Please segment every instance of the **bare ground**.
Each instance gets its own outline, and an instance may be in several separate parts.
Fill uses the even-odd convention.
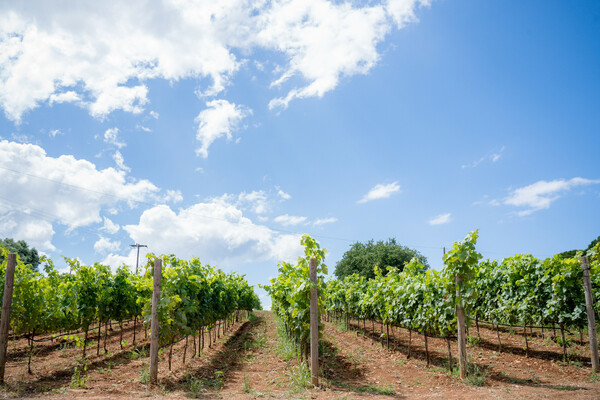
[[[173,345],[172,371],[168,371],[168,347],[161,351],[159,370],[159,386],[149,387],[144,383],[147,377],[148,351],[143,329],[137,329],[138,347],[132,345],[133,323],[124,326],[124,350],[119,349],[120,334],[118,326],[114,325],[107,342],[108,353],[97,356],[94,342],[87,349],[87,359],[81,359],[81,349],[69,343],[45,342],[36,344],[32,364],[33,375],[27,374],[27,341],[22,339],[10,343],[6,375],[7,384],[0,392],[0,398],[106,399],[161,398],[245,399],[263,397],[281,398],[346,399],[440,398],[451,399],[521,398],[528,399],[600,399],[600,382],[591,375],[588,343],[579,343],[579,334],[570,336],[569,354],[571,362],[563,365],[561,347],[549,338],[542,339],[539,331],[528,335],[530,348],[527,357],[524,349],[525,341],[520,330],[501,329],[502,352],[498,352],[497,332],[489,327],[480,327],[480,341],[473,327],[470,332],[474,337],[467,349],[474,369],[471,377],[466,383],[448,371],[448,348],[445,339],[428,339],[431,363],[427,366],[423,336],[413,333],[411,341],[411,357],[408,358],[409,334],[407,330],[396,328],[390,332],[390,349],[387,348],[380,324],[351,324],[351,329],[333,322],[326,323],[322,344],[320,389],[307,389],[302,387],[305,378],[296,358],[285,361],[272,312],[257,312],[257,317],[238,322],[213,345],[192,358],[192,337],[189,337],[185,365],[183,359],[185,340]],[[450,341],[455,364],[457,351],[456,341]]]

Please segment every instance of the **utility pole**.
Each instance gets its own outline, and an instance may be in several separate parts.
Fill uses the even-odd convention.
[[[149,247],[146,245],[144,245],[136,243],[129,246],[132,247],[136,247],[137,249],[136,267],[135,273],[136,275],[138,274],[139,256],[139,251],[140,247]]]

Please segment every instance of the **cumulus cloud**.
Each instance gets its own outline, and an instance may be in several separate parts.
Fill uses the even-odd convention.
[[[196,119],[198,126],[196,138],[202,145],[196,150],[196,154],[206,158],[208,157],[208,147],[216,140],[224,136],[230,141],[232,138],[232,132],[238,128],[239,124],[244,118],[252,113],[249,109],[239,106],[226,100],[213,100],[206,103],[207,108],[200,112]]]
[[[282,201],[283,201],[291,199],[291,195],[290,195],[282,190],[278,187],[276,187],[278,196],[279,196]]]
[[[166,194],[162,197],[162,201],[169,203],[177,203],[183,201],[183,197],[181,191],[177,190],[167,190]]]
[[[55,103],[76,102],[77,102],[81,101],[81,97],[74,91],[69,90],[65,92],[53,94],[49,96],[49,102],[51,105]]]
[[[170,81],[193,78],[202,82],[201,94],[214,96],[222,92],[245,60],[238,60],[236,53],[252,58],[256,55],[272,54],[282,62],[273,72],[272,87],[282,87],[286,94],[272,100],[269,107],[286,107],[292,99],[323,95],[337,86],[342,78],[369,72],[379,59],[377,47],[394,25],[400,28],[417,20],[415,10],[429,2],[424,0],[380,0],[360,5],[350,1],[300,0],[201,2],[170,1],[149,3],[143,0],[133,0],[126,2],[105,2],[79,1],[61,8],[46,1],[32,1],[23,2],[0,2],[0,106],[9,118],[18,122],[24,113],[43,104],[70,102],[86,108],[92,116],[102,118],[114,110],[141,113],[148,102],[147,80],[162,79]]]
[[[450,222],[451,222],[451,213],[445,213],[436,216],[430,219],[428,222],[431,225],[439,225],[446,224]]]
[[[278,233],[245,217],[240,209],[217,199],[206,201],[175,212],[169,206],[163,205],[153,207],[144,211],[137,224],[123,226],[134,242],[147,244],[149,250],[155,253],[175,254],[183,258],[199,256],[203,261],[220,265],[232,265],[269,260],[293,260],[303,253],[299,235],[285,234]],[[109,255],[104,262],[117,266],[121,263],[132,263],[130,252],[128,256]]]
[[[291,88],[285,96],[273,99],[269,103],[269,108],[287,107],[294,98],[320,97],[337,86],[341,78],[358,74],[366,74],[380,60],[376,44],[383,40],[390,27],[385,9],[382,5],[354,7],[349,3],[336,3],[318,0],[294,0],[274,2],[269,10],[258,17],[260,29],[257,34],[257,41],[263,47],[276,49],[284,53],[289,61],[288,65],[282,68],[279,77],[272,82],[272,87],[279,87],[294,77],[300,77],[308,84]]]
[[[120,151],[118,150],[114,152],[113,158],[115,162],[115,163],[119,169],[125,171],[129,172],[131,169],[124,164],[124,159]]]
[[[244,206],[248,206],[251,210],[253,212],[257,214],[263,214],[267,212],[270,207],[267,194],[263,190],[259,191],[253,191],[249,193],[243,192],[238,195],[238,200],[237,204]]]
[[[307,219],[307,217],[301,216],[293,216],[286,214],[282,215],[281,215],[274,218],[274,222],[278,223],[284,226],[293,226],[298,225],[305,222]]]
[[[100,237],[95,243],[93,247],[97,253],[104,254],[110,252],[116,252],[120,249],[121,245],[121,241],[112,241],[104,236],[100,236]]]
[[[111,128],[106,130],[104,134],[104,142],[113,145],[118,148],[121,149],[121,148],[126,146],[126,143],[120,141],[119,138],[119,129],[115,127],[116,128]]]
[[[209,200],[233,205],[243,210],[248,210],[256,214],[265,214],[270,210],[271,206],[268,194],[264,191],[260,190],[259,191],[245,192],[245,191],[238,194],[225,194],[219,197],[211,198]]]
[[[148,180],[136,180],[127,176],[125,171],[109,168],[98,170],[94,164],[86,160],[78,159],[70,155],[63,155],[57,158],[47,156],[44,150],[39,146],[5,141],[0,141],[0,180],[4,183],[0,187],[0,198],[6,205],[0,209],[0,218],[4,221],[2,229],[9,229],[19,234],[21,238],[44,250],[52,250],[53,222],[65,225],[69,230],[103,221],[100,215],[101,210],[105,208],[109,209],[123,203],[133,207],[137,201],[154,200],[160,190]],[[39,228],[32,227],[33,216],[44,220],[39,222]]]
[[[409,23],[417,22],[418,20],[414,10],[420,6],[430,6],[430,0],[387,0],[385,6],[386,10],[392,17],[399,28],[403,28]]]
[[[108,218],[107,217],[103,217],[103,227],[101,228],[100,229],[110,234],[115,234],[120,230],[120,226]]]
[[[30,209],[17,210],[17,204],[4,198],[0,198],[0,204],[2,204],[2,211],[0,211],[0,237],[10,237],[16,240],[25,240],[31,247],[35,247],[39,250],[53,251],[57,248],[52,244],[51,240],[55,232],[52,223],[44,218],[44,216]]]
[[[400,187],[397,181],[389,184],[378,184],[371,189],[363,198],[358,201],[359,204],[378,199],[389,198],[392,194],[400,191]]]
[[[569,180],[561,179],[550,181],[541,180],[530,185],[512,190],[508,197],[503,200],[503,204],[508,205],[526,208],[516,213],[520,216],[524,216],[529,215],[536,211],[544,209],[548,209],[553,202],[560,198],[563,194],[576,187],[582,186],[586,186],[594,184],[600,184],[600,179],[588,179],[576,177]]]
[[[115,253],[110,253],[102,260],[102,264],[110,266],[115,269],[123,265],[133,267],[133,272],[136,264],[137,250],[130,250],[127,255],[123,256]],[[139,260],[140,266],[144,264],[146,259],[146,255],[149,251],[145,248],[140,248],[140,256]]]

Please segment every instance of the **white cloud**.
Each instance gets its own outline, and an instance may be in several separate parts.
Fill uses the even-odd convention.
[[[430,0],[387,0],[386,10],[393,18],[399,28],[406,26],[409,23],[417,22],[418,20],[415,13],[415,9],[419,6],[430,6]]]
[[[371,189],[363,198],[358,201],[359,204],[378,199],[389,198],[392,194],[400,191],[400,187],[397,181],[389,184],[378,184]]]
[[[123,265],[133,267],[133,271],[135,269],[137,252],[136,250],[130,250],[126,256],[122,256],[118,254],[112,253],[109,254],[100,262],[104,265],[112,266],[113,270]],[[148,250],[144,248],[140,248],[140,264],[143,265],[146,259],[145,256]]]
[[[293,260],[303,253],[299,235],[279,234],[265,226],[256,224],[242,214],[241,210],[232,205],[214,199],[208,202],[200,203],[176,212],[166,205],[156,206],[144,211],[138,224],[124,226],[134,242],[147,244],[149,251],[159,254],[176,254],[180,257],[200,256],[204,262],[228,265],[269,260]],[[130,252],[126,257],[111,254],[105,261],[112,265],[118,265],[123,262],[130,263],[135,261]]]
[[[53,251],[57,248],[50,242],[55,232],[53,228],[52,223],[45,219],[44,216],[29,209],[25,209],[22,211],[17,211],[15,203],[8,201],[0,197],[0,203],[2,206],[2,211],[0,211],[0,237],[10,237],[16,240],[25,240],[30,246],[40,250]]]
[[[451,222],[451,213],[444,213],[446,214],[441,214],[434,217],[427,222],[431,225],[439,225],[446,224],[450,222]]]
[[[129,266],[130,271],[135,272],[135,268],[138,255],[136,249],[131,249],[125,256],[113,253],[108,254],[101,262],[104,265],[110,266],[115,270],[119,267],[123,265]],[[146,254],[149,253],[149,249],[144,247],[139,247],[139,270],[142,271],[146,263]]]
[[[126,172],[110,168],[98,170],[94,164],[86,160],[77,159],[69,155],[63,155],[57,158],[47,156],[44,150],[39,146],[5,141],[0,141],[0,179],[3,183],[0,187],[0,199],[4,205],[0,210],[4,233],[10,237],[18,235],[23,239],[42,249],[52,250],[53,222],[65,225],[69,230],[101,222],[100,211],[105,208],[109,209],[123,203],[133,207],[136,201],[146,201],[155,199],[160,189],[147,180],[136,180],[127,176]],[[39,222],[39,228],[34,228],[31,223],[35,218],[44,220]],[[13,230],[15,235],[8,235]]]
[[[110,252],[118,252],[121,246],[121,242],[117,241],[112,241],[101,235],[99,239],[95,243],[93,247],[97,253],[104,254]]]
[[[151,132],[151,129],[147,127],[140,124],[137,124],[136,127],[136,129],[141,130],[148,133]]]
[[[119,129],[115,127],[116,128],[111,128],[105,131],[104,136],[104,142],[115,146],[120,149],[126,146],[126,143],[119,141]]]
[[[21,143],[27,143],[31,142],[31,141],[30,137],[25,134],[18,134],[13,132],[11,135],[11,138],[15,141]]]
[[[171,203],[177,203],[183,201],[183,197],[181,191],[177,190],[167,190],[166,194],[164,195],[162,199],[164,202]]]
[[[60,135],[63,135],[64,133],[58,129],[54,129],[49,132],[49,136],[53,138]]]
[[[560,179],[549,181],[542,180],[521,188],[514,189],[509,196],[503,200],[503,204],[519,207],[523,207],[526,209],[516,212],[520,216],[525,216],[540,210],[549,208],[552,202],[560,198],[562,194],[570,190],[575,187],[596,184],[600,184],[600,179],[593,180],[577,177],[568,180]]]
[[[108,218],[107,217],[103,217],[103,219],[104,223],[102,228],[99,228],[102,230],[110,234],[115,234],[120,230],[120,226]]]
[[[254,213],[259,214],[263,214],[267,212],[270,207],[267,195],[264,191],[253,191],[249,193],[243,192],[239,194],[238,199],[238,204],[243,206],[247,204]]]
[[[267,193],[261,190],[257,191],[243,192],[237,195],[231,194],[225,194],[219,197],[209,199],[210,201],[221,202],[221,203],[233,205],[243,210],[249,210],[256,214],[265,214],[270,210],[271,206]]]
[[[483,157],[471,163],[461,165],[462,170],[463,169],[470,168],[474,168],[476,167],[487,158]]]
[[[473,162],[468,164],[465,164],[461,165],[462,170],[463,169],[470,168],[474,168],[478,166],[478,165],[487,160],[492,161],[490,162],[494,163],[501,159],[502,156],[506,146],[502,146],[500,150],[496,153],[494,153],[484,156]]]
[[[205,95],[215,95],[223,91],[234,74],[246,60],[237,60],[236,53],[248,58],[271,53],[282,62],[273,80],[273,86],[282,86],[288,82],[287,94],[270,102],[270,107],[287,106],[292,99],[323,95],[336,87],[342,78],[369,72],[379,59],[378,46],[394,25],[400,28],[416,20],[415,9],[429,2],[424,0],[382,0],[360,5],[354,2],[338,2],[323,0],[282,0],[251,2],[243,0],[204,2],[171,1],[148,3],[142,0],[132,0],[125,3],[79,1],[64,7],[40,0],[24,2],[0,2],[0,106],[9,118],[18,122],[24,113],[44,103],[73,102],[88,109],[91,115],[102,118],[115,109],[140,114],[148,102],[148,88],[145,82],[154,79],[174,80],[210,78],[210,87],[199,90]]]
[[[159,118],[159,113],[155,111],[150,111],[149,114],[152,118],[157,119]]]
[[[320,0],[294,0],[274,2],[270,9],[258,17],[260,29],[257,35],[258,42],[262,47],[272,48],[284,53],[289,60],[289,64],[281,68],[278,78],[272,82],[272,87],[280,86],[294,77],[301,77],[308,84],[293,88],[284,96],[270,101],[269,108],[287,107],[294,98],[320,97],[337,86],[341,78],[366,73],[374,66],[379,59],[377,45],[391,28],[384,7],[380,5],[354,7],[349,3],[336,3]]]
[[[285,215],[281,215],[274,218],[274,222],[278,223],[284,226],[293,226],[298,225],[305,222],[307,219],[307,217],[301,216],[291,216],[287,214],[283,214]]]
[[[329,217],[327,218],[321,218],[314,221],[313,224],[315,226],[321,226],[327,224],[334,223],[338,221],[338,219],[334,217]]]
[[[115,163],[119,169],[124,171],[129,172],[131,169],[124,164],[124,159],[120,151],[119,150],[115,151],[115,152],[113,156]]]
[[[51,95],[50,94],[49,101],[50,105],[54,104],[55,103],[76,102],[80,102],[81,101],[81,97],[74,91],[65,91],[67,92],[55,93]]]
[[[232,132],[236,130],[241,120],[252,113],[252,111],[225,100],[213,100],[206,103],[207,108],[200,112],[196,119],[198,126],[196,138],[201,143],[201,147],[196,150],[196,154],[204,158],[208,157],[208,148],[218,138],[225,136],[228,140],[232,140]]]
[[[291,195],[290,195],[282,190],[278,187],[276,187],[278,196],[280,197],[282,201],[288,200],[291,199]]]
[[[505,146],[503,146],[498,153],[495,153],[491,155],[491,161],[495,163],[496,162],[502,157],[502,154],[505,149]]]

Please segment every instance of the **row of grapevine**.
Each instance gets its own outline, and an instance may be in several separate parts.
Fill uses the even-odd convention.
[[[473,263],[448,263],[453,266],[439,271],[429,270],[415,258],[406,264],[403,270],[391,269],[384,275],[379,267],[375,267],[375,278],[368,280],[356,274],[347,277],[343,280],[332,280],[327,282],[327,300],[326,307],[329,312],[339,315],[350,316],[361,321],[381,321],[388,329],[387,336],[389,346],[389,325],[408,328],[411,335],[414,330],[424,335],[428,363],[429,357],[427,342],[427,336],[439,336],[448,339],[457,333],[456,305],[460,303],[466,305],[473,296],[473,291],[466,287],[461,287],[461,297],[457,296],[456,274],[461,273],[466,279],[472,274],[469,269],[456,269],[456,264],[469,266]],[[453,255],[458,254],[476,261],[480,255],[473,250],[477,235],[475,231],[462,242],[455,244],[455,248],[448,255],[449,262]],[[409,343],[409,358],[411,350]]]
[[[393,268],[384,276],[377,266],[375,279],[367,280],[357,274],[341,280],[327,281],[327,311],[348,314],[359,320],[378,320],[385,324],[400,326],[429,335],[448,337],[457,333],[456,305],[461,304],[467,313],[467,326],[475,319],[516,326],[547,325],[558,325],[564,335],[564,329],[583,329],[587,324],[581,265],[577,259],[556,257],[540,260],[530,255],[516,255],[500,261],[478,261],[481,257],[475,250],[477,231],[468,235],[463,242],[455,243],[454,247],[445,258],[445,268],[440,271],[428,270],[414,258],[401,272]],[[591,252],[591,274],[594,280],[594,297],[600,298],[600,262],[597,249]],[[462,276],[462,280],[457,283],[456,275]],[[457,296],[457,285],[460,292]]]
[[[313,285],[309,278],[309,266],[311,258],[316,260],[319,275],[317,285],[320,313],[325,310],[322,306],[325,302],[325,286],[323,274],[327,274],[327,267],[323,262],[326,253],[326,249],[321,249],[318,243],[308,235],[303,235],[301,243],[304,247],[304,257],[299,257],[296,265],[286,262],[279,262],[278,267],[278,276],[270,280],[270,285],[260,285],[270,294],[272,301],[272,311],[276,313],[283,323],[287,333],[296,343],[302,358],[308,358],[308,347],[310,335],[310,292]],[[323,326],[319,324],[320,335]]]
[[[145,272],[139,275],[131,273],[126,265],[113,272],[109,267],[98,263],[90,266],[82,265],[78,260],[65,259],[70,267],[70,273],[59,273],[50,259],[42,258],[44,274],[32,269],[17,259],[10,324],[13,335],[27,335],[30,345],[29,372],[31,356],[36,335],[79,330],[84,331],[83,354],[85,358],[89,331],[97,329],[97,354],[100,354],[101,332],[104,325],[104,346],[106,346],[107,325],[116,321],[122,327],[123,321],[134,319],[134,346],[135,342],[135,325],[138,319],[143,319],[145,325],[149,326],[151,308],[153,255],[149,254]],[[182,260],[172,255],[163,257],[163,281],[159,306],[160,341],[161,345],[171,344],[181,338],[211,329],[220,321],[229,322],[236,311],[260,309],[260,301],[253,289],[242,276],[231,273],[225,273],[208,265],[202,265],[198,259]],[[5,261],[0,267],[0,282],[3,282],[6,269],[7,251],[1,248]]]

